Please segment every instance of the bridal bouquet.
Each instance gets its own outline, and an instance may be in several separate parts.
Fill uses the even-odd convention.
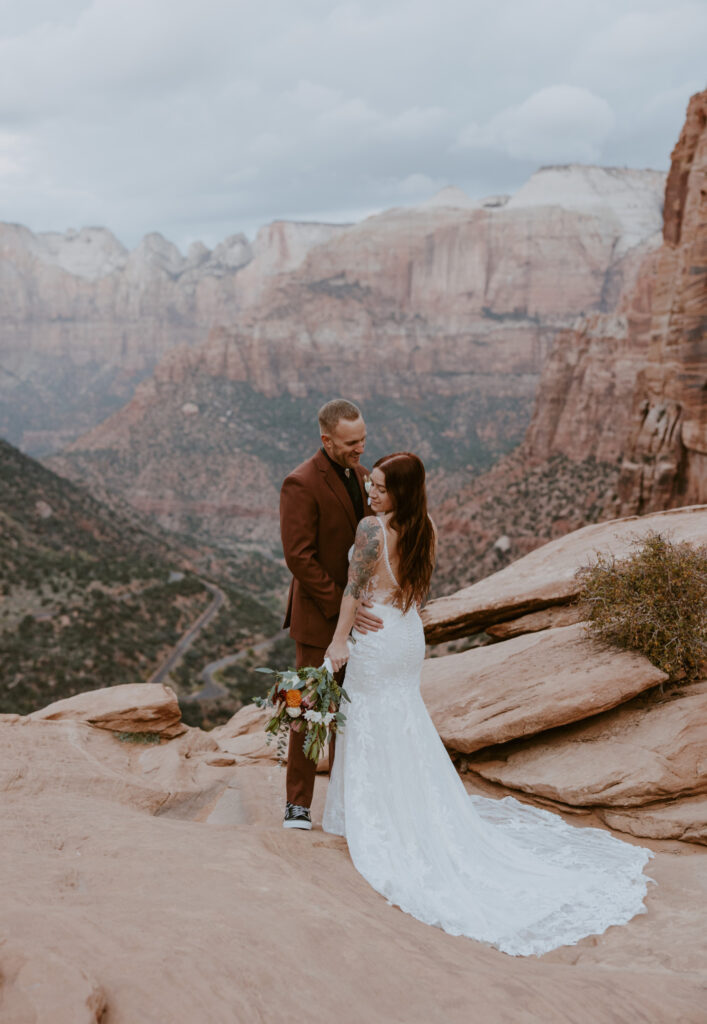
[[[333,732],[342,729],[347,716],[340,710],[341,701],[350,700],[344,688],[339,685],[329,669],[323,666],[319,668],[309,667],[281,672],[267,668],[259,668],[255,671],[275,675],[275,682],[265,697],[254,697],[254,703],[261,708],[273,709],[274,713],[265,726],[269,743],[276,735],[278,759],[281,765],[284,758],[291,724],[296,723],[295,728],[304,728],[305,734],[303,749],[306,756],[316,763],[324,746]]]

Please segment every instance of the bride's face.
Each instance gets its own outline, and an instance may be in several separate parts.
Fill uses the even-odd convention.
[[[385,477],[381,469],[375,467],[371,474],[371,485],[369,493],[370,502],[370,506],[374,514],[379,515],[394,511],[392,500],[386,488],[385,481]]]

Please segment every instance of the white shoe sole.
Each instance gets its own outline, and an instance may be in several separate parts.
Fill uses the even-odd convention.
[[[283,822],[283,828],[288,829],[294,829],[311,830],[312,826],[311,822],[299,819],[301,820],[292,820]]]

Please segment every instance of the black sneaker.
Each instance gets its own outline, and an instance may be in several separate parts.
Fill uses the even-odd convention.
[[[296,828],[300,829],[311,830],[312,826],[310,812],[309,808],[287,802],[283,824],[283,828]]]

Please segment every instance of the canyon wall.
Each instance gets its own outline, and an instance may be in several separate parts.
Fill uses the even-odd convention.
[[[528,186],[528,199],[497,197],[477,203],[450,189],[417,208],[392,210],[349,227],[308,250],[297,267],[271,276],[230,325],[214,328],[200,346],[181,345],[166,353],[128,405],[79,438],[50,463],[57,471],[85,480],[99,493],[111,488],[171,528],[204,532],[222,544],[234,540],[277,545],[277,493],[284,474],[317,447],[316,407],[341,391],[362,404],[370,432],[369,462],[387,451],[414,448],[426,461],[436,502],[513,449],[525,434],[541,369],[557,334],[572,326],[580,312],[612,312],[639,257],[659,242],[662,176],[653,172],[624,172],[572,166],[539,170]],[[619,214],[627,191],[635,197],[626,220]]]
[[[195,350],[214,328],[205,351],[195,358],[266,393],[304,396],[315,379],[321,391],[342,391],[356,383],[361,400],[375,392],[393,394],[466,387],[491,395],[518,397],[525,427],[538,375],[557,332],[570,327],[579,314],[613,310],[623,284],[627,255],[659,230],[664,176],[659,172],[572,166],[541,168],[515,196],[474,200],[450,188],[415,208],[395,209],[353,225],[275,223],[262,228],[253,242],[236,234],[211,251],[195,242],[185,256],[158,234],[149,235],[130,253],[106,229],[88,228],[72,233],[35,235],[18,225],[0,225],[0,433],[30,452],[47,453],[74,440],[129,401],[137,387],[175,349]]]
[[[522,445],[492,468],[441,501],[434,512],[443,538],[437,575],[444,592],[483,577],[538,546],[586,524],[610,518],[707,502],[707,91],[691,97],[684,127],[674,151],[666,187],[664,228],[659,248],[643,242],[627,252],[622,262],[622,288],[614,310],[581,316],[570,329],[558,332],[541,377],[531,420]]]
[[[97,423],[131,399],[137,384],[148,376],[167,351],[180,345],[195,346],[213,325],[231,321],[266,288],[270,278],[298,267],[310,247],[322,243],[344,228],[336,226],[276,222],[261,229],[252,244],[244,235],[233,235],[211,250],[196,242],[185,255],[159,234],[148,234],[133,251],[127,251],[108,229],[87,227],[78,232],[34,234],[22,225],[0,224],[0,434],[35,455],[57,449]]]
[[[666,188],[663,242],[658,258],[653,295],[649,355],[637,382],[631,428],[622,463],[619,490],[621,510],[641,512],[707,502],[707,90],[691,98],[684,127],[674,151]]]
[[[691,97],[683,130],[674,149],[666,185],[662,242],[660,249],[648,253],[627,272],[615,314],[581,317],[572,330],[558,334],[539,387],[539,398],[526,438],[526,455],[536,463],[559,452],[574,460],[589,457],[621,463],[616,491],[606,508],[607,514],[631,514],[707,502],[707,90]]]

